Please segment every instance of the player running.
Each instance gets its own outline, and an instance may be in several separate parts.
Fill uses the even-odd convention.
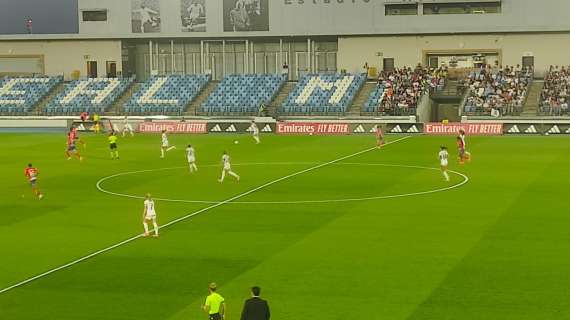
[[[256,121],[252,121],[251,124],[250,128],[252,132],[252,135],[257,144],[261,143],[260,142],[259,132],[260,134],[260,132],[258,127],[255,122]]]
[[[440,153],[439,151],[438,157],[440,161],[441,170],[444,177],[446,181],[450,182],[450,178],[448,172],[447,173],[448,167],[448,162],[449,154],[447,150],[447,147],[443,146],[440,147]]]
[[[118,138],[113,130],[109,135],[108,140],[109,142],[111,159],[114,160],[119,160],[119,153],[117,147],[117,142]]]
[[[155,209],[155,204],[150,194],[146,194],[144,203],[143,220],[143,224],[145,232],[144,237],[149,237],[149,231],[148,222],[152,221],[154,229],[154,237],[159,237],[159,230],[157,222],[157,215]]]
[[[375,131],[377,143],[377,148],[379,149],[383,148],[382,147],[385,143],[383,131],[379,125],[376,125],[375,127]]]
[[[162,137],[161,154],[161,158],[163,158],[165,157],[165,153],[170,151],[176,148],[175,146],[171,146],[170,147],[166,129],[165,131],[164,129],[162,132],[161,139]]]
[[[460,161],[463,164],[465,160],[470,162],[471,158],[471,154],[470,153],[466,151],[466,143],[465,132],[462,128],[459,131],[458,141],[458,145]],[[462,147],[460,149],[459,146],[459,139],[461,142]]]
[[[86,149],[86,144],[79,136],[77,127],[71,126],[69,131],[68,134],[68,138],[69,138],[77,142],[82,145],[83,149]]]
[[[65,154],[66,154],[68,160],[71,160],[72,156],[73,156],[77,157],[81,162],[83,160],[82,156],[81,156],[76,147],[76,139],[72,136],[74,135],[68,135],[67,142],[67,149]]]
[[[38,169],[34,167],[30,162],[25,170],[25,175],[29,182],[32,189],[32,191],[40,200],[44,197],[37,185],[37,177],[39,173]]]
[[[122,136],[125,137],[128,131],[128,134],[129,132],[132,138],[134,136],[134,132],[133,128],[129,122],[128,120],[128,116],[125,116],[123,121],[123,125]]]
[[[196,165],[195,150],[192,146],[193,145],[188,145],[188,146],[186,149],[187,159],[189,166],[190,173],[192,173],[198,170]]]
[[[230,157],[227,153],[228,152],[224,151],[222,157],[223,170],[222,171],[221,177],[218,181],[221,183],[223,182],[225,177],[226,173],[234,177],[235,177],[238,182],[240,181],[240,176],[235,173],[231,170]]]

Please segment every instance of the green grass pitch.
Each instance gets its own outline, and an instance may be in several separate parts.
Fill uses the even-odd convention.
[[[0,294],[0,319],[207,319],[200,309],[209,282],[217,282],[228,306],[228,319],[238,319],[250,285],[262,286],[262,296],[269,300],[274,319],[288,320],[377,319],[569,319],[570,303],[567,292],[570,287],[570,211],[567,204],[570,191],[570,140],[562,137],[469,137],[468,144],[474,160],[462,167],[452,160],[450,168],[466,175],[471,181],[457,188],[436,193],[353,202],[317,202],[313,201],[392,196],[434,190],[448,186],[438,171],[418,167],[438,168],[437,152],[440,144],[447,144],[454,154],[454,138],[417,136],[279,181],[235,200],[240,203],[223,204],[161,230],[160,239],[142,238]],[[0,290],[141,233],[142,200],[105,194],[95,187],[99,179],[119,173],[161,169],[117,176],[100,183],[104,190],[138,197],[149,191],[155,198],[220,202],[294,173],[370,148],[375,142],[373,136],[297,137],[266,135],[259,146],[248,135],[170,135],[171,144],[178,146],[161,161],[158,134],[119,139],[120,161],[109,160],[106,136],[82,135],[87,144],[84,163],[64,159],[65,138],[64,134],[1,134],[0,186]],[[213,205],[209,203],[156,201],[160,225]],[[34,199],[22,174],[28,161],[40,169],[39,183],[46,196],[42,201]],[[235,171],[243,177],[239,184],[229,177],[219,185],[221,151],[230,151]],[[190,142],[196,147],[199,172],[191,176],[187,171],[183,148]],[[451,185],[462,182],[462,176],[452,175]],[[273,204],[277,201],[304,203]],[[390,135],[390,141],[402,138]]]

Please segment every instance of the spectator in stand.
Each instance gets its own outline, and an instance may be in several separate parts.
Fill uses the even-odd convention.
[[[447,75],[447,70],[445,67],[439,68],[425,68],[418,64],[415,69],[408,67],[399,68],[392,71],[383,71],[379,73],[377,84],[384,87],[383,97],[378,107],[378,112],[390,115],[404,115],[414,113],[418,103],[424,93],[443,89]]]
[[[532,68],[522,68],[519,64],[515,67],[501,67],[497,68],[498,63],[496,63],[494,68],[489,65],[484,65],[478,70],[470,73],[468,77],[462,83],[470,89],[470,95],[467,99],[464,111],[471,113],[490,115],[494,110],[499,111],[501,115],[514,114],[519,114],[522,110],[522,106],[526,97],[529,85],[533,77],[533,72]]]
[[[568,67],[550,66],[549,70],[544,80],[545,84],[540,96],[540,113],[544,115],[558,116],[568,114],[568,98],[570,90],[570,66]]]

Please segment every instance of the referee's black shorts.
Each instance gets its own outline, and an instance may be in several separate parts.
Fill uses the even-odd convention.
[[[209,316],[209,320],[221,320],[222,318],[220,314],[221,313],[217,313],[213,314],[210,314]]]
[[[110,149],[113,150],[117,149],[117,144],[115,143],[111,143],[110,145]]]

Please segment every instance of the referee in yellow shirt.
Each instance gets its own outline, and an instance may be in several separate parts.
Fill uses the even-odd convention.
[[[211,283],[209,286],[209,293],[202,308],[209,316],[209,320],[220,320],[224,318],[225,311],[226,307],[224,298],[216,292],[217,287],[216,283]]]
[[[108,139],[110,146],[110,151],[111,159],[119,159],[119,153],[117,147],[117,141],[118,139],[114,131],[112,131],[109,135]]]

